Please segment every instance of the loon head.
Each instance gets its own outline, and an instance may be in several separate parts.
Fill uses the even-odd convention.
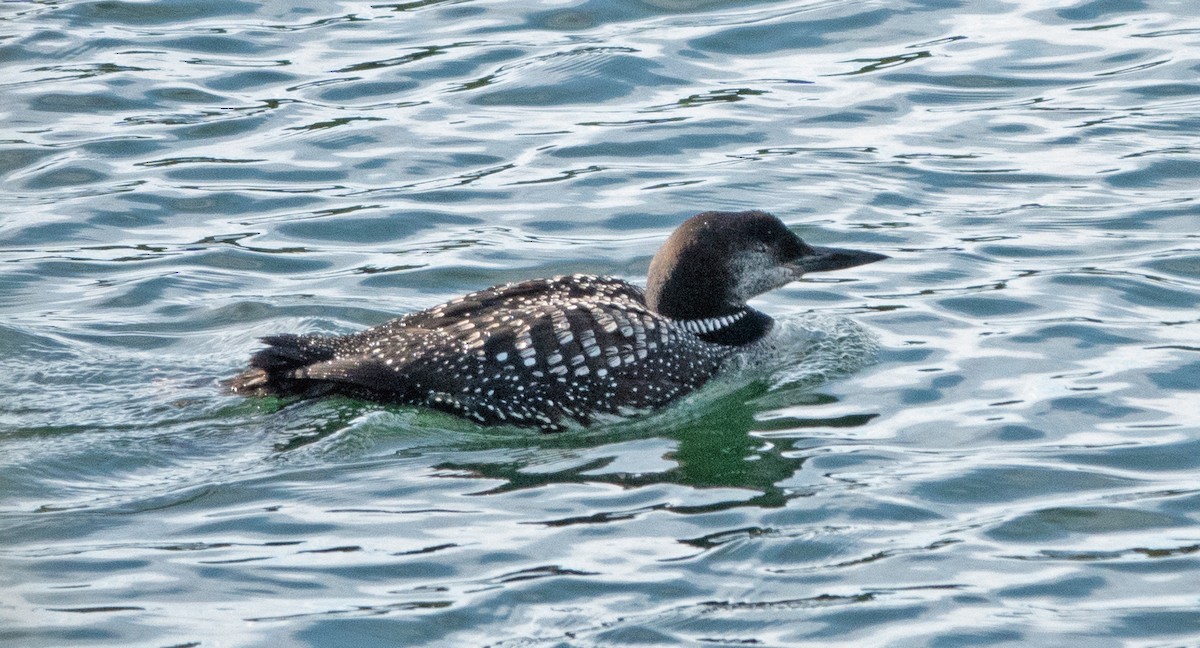
[[[662,315],[677,320],[708,320],[726,318],[749,310],[746,303],[750,298],[794,281],[805,273],[838,270],[886,259],[886,255],[853,250],[810,246],[789,230],[778,218],[761,211],[731,212],[710,211],[692,217],[675,230],[650,263],[646,294],[648,306]]]

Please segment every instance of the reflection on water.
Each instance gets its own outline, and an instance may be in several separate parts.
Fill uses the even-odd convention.
[[[559,483],[591,483],[610,484],[629,489],[656,484],[675,484],[698,488],[730,488],[750,491],[735,500],[694,506],[660,503],[651,508],[683,513],[704,512],[748,505],[770,507],[782,506],[791,495],[777,485],[800,469],[805,459],[784,457],[779,447],[752,438],[748,433],[755,425],[754,411],[748,404],[743,390],[708,404],[708,415],[699,420],[672,427],[666,434],[653,437],[660,442],[644,448],[625,450],[621,441],[643,435],[632,434],[575,437],[562,435],[550,441],[539,441],[538,448],[542,453],[552,449],[560,453],[571,450],[578,451],[577,463],[555,470],[521,461],[497,463],[442,463],[435,467],[474,476],[505,482],[480,494],[537,488]],[[668,462],[669,467],[640,471],[639,461],[629,468],[622,465],[622,454],[647,453],[658,460],[650,463]],[[597,443],[616,443],[618,447],[604,450],[606,456],[595,456],[591,451]],[[598,522],[609,520],[613,513],[601,512],[580,522],[593,518]]]
[[[624,1],[535,6],[455,0],[374,5],[219,2],[6,3],[1,9],[0,270],[0,523],[0,643],[25,646],[211,644],[264,645],[802,644],[907,645],[1186,645],[1196,634],[1196,451],[1200,282],[1195,199],[1200,13],[1188,3],[1127,0],[953,3]],[[578,271],[643,279],[650,256],[675,225],[698,210],[772,210],[809,241],[887,252],[891,261],[794,284],[759,301],[779,322],[775,345],[684,404],[646,418],[557,435],[478,427],[440,414],[338,399],[301,404],[224,398],[216,382],[238,370],[260,336],[280,331],[347,333],[491,284]]]

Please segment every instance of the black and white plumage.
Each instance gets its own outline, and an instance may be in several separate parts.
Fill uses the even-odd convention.
[[[234,394],[312,397],[335,393],[379,401],[423,406],[455,414],[483,424],[508,424],[558,430],[568,418],[585,425],[605,414],[628,414],[663,406],[706,384],[732,355],[761,339],[771,329],[772,318],[746,305],[747,299],[794,280],[804,273],[851,267],[887,258],[880,254],[809,246],[768,213],[754,212],[706,212],[689,219],[675,231],[652,260],[646,290],[619,279],[581,275],[532,280],[489,288],[352,335],[334,336],[284,334],[262,338],[268,346],[251,357],[249,369],[226,382]]]

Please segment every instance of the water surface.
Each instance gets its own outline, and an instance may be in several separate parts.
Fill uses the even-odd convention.
[[[0,13],[0,503],[0,644],[18,646],[598,646],[602,645],[919,646],[1177,646],[1200,642],[1200,490],[1200,214],[1195,201],[1200,179],[1200,6],[1180,0],[625,1],[328,3],[4,2]],[[239,370],[260,336],[278,331],[344,333],[496,283],[573,271],[643,280],[648,259],[673,227],[698,210],[769,209],[809,241],[886,252],[893,260],[799,282],[755,302],[780,320],[781,352],[769,366],[741,372],[697,398],[648,419],[560,435],[478,428],[442,415],[340,399],[286,406],[223,397],[216,381]]]

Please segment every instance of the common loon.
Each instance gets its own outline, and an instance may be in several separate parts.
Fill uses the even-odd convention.
[[[585,426],[604,414],[625,414],[661,407],[699,388],[717,374],[727,359],[768,334],[774,320],[746,304],[750,298],[793,281],[805,273],[843,269],[888,258],[871,252],[809,246],[777,218],[761,211],[731,212],[708,211],[690,218],[675,230],[651,261],[646,290],[616,278],[581,275],[532,280],[492,287],[357,333],[339,336],[281,334],[261,338],[267,346],[250,357],[250,368],[224,383],[236,394],[313,397],[334,393],[384,402],[422,406],[458,415],[485,425],[503,424],[557,430],[570,418]]]

